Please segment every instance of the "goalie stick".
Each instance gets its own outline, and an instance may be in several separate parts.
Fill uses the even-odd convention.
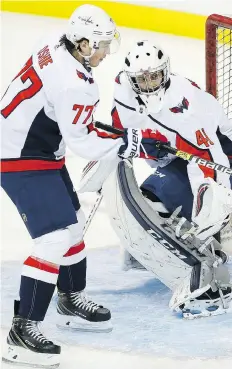
[[[156,147],[164,149],[169,153],[174,155],[182,159],[190,162],[194,162],[199,165],[212,169],[218,172],[225,173],[231,176],[232,176],[232,169],[216,163],[206,160],[202,158],[186,152],[174,148],[162,143],[163,142],[159,142],[156,146]],[[96,121],[95,123],[95,127],[106,131],[112,133],[120,135],[124,134],[124,130],[116,128],[100,122]]]

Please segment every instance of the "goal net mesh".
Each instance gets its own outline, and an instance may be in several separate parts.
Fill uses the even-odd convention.
[[[216,42],[216,62],[217,84],[217,97],[220,103],[223,107],[228,117],[232,120],[232,29],[221,27],[217,27],[216,34],[217,41]]]

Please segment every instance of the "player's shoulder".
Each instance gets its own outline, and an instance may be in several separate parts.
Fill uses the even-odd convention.
[[[40,39],[37,43],[34,50],[33,55],[33,61],[35,65],[38,69],[42,73],[48,69],[45,67],[48,67],[51,69],[51,65],[53,67],[56,63],[56,59],[57,59],[55,55],[56,53],[56,47],[58,46],[59,42],[59,35],[52,33]]]
[[[172,87],[176,87],[188,89],[196,89],[196,91],[203,91],[196,81],[194,81],[190,79],[180,75],[176,74],[171,74],[170,77]]]
[[[61,77],[63,85],[66,89],[71,88],[69,89],[79,90],[83,92],[87,92],[89,93],[92,89],[97,88],[97,84],[95,79],[93,77],[91,69],[89,70],[77,60],[63,47],[59,47],[57,51],[57,57],[58,59],[57,68]]]
[[[200,85],[195,81],[186,77],[180,75],[172,74],[170,78],[171,80],[171,84],[173,89],[183,90],[185,92],[191,92],[192,96],[194,96],[198,99],[202,101],[202,103],[211,104],[211,105],[216,107],[218,106],[218,102],[215,97],[210,94],[203,89],[205,88],[200,87]]]
[[[62,63],[63,53],[59,44],[60,35],[51,34],[39,40],[33,53],[33,64],[38,74],[43,82],[45,89],[47,85],[54,83],[54,85],[57,85],[57,81],[61,79],[63,75],[62,67]]]
[[[96,83],[92,76],[91,71],[87,71],[81,63],[74,58],[64,46],[59,43],[61,35],[52,35],[50,38],[44,39],[40,46],[34,54],[34,55],[39,73],[43,81],[45,89],[53,90],[54,93],[60,90],[78,90],[83,93],[88,91]]]
[[[124,84],[125,80],[125,75],[123,71],[118,71],[120,72],[116,75],[115,80],[115,85],[118,86],[122,86]]]
[[[133,93],[132,93],[133,91],[126,75],[124,71],[120,71],[116,76],[115,78],[114,91],[114,97],[119,100],[130,100],[132,97]]]

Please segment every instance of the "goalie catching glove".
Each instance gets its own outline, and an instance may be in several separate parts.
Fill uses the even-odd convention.
[[[166,150],[162,150],[162,146],[159,145],[162,143],[169,144],[167,138],[158,131],[149,129],[142,130],[129,128],[125,130],[123,137],[124,143],[120,148],[118,154],[120,158],[126,159],[140,157],[138,158],[153,159],[158,159],[162,158],[168,154]]]

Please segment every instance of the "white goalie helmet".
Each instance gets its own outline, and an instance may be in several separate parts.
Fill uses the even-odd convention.
[[[160,111],[163,105],[165,92],[170,78],[170,61],[168,57],[161,48],[148,41],[140,41],[132,48],[125,59],[124,70],[133,89],[141,98],[150,112],[156,113]]]
[[[85,37],[89,41],[89,45],[92,49],[91,56],[98,48],[103,48],[107,49],[108,53],[116,52],[120,43],[120,36],[117,30],[114,22],[110,16],[106,12],[100,8],[93,5],[87,5],[87,4],[79,7],[74,11],[69,20],[67,29],[66,34],[67,39],[74,44],[77,49],[79,44],[78,41]]]

